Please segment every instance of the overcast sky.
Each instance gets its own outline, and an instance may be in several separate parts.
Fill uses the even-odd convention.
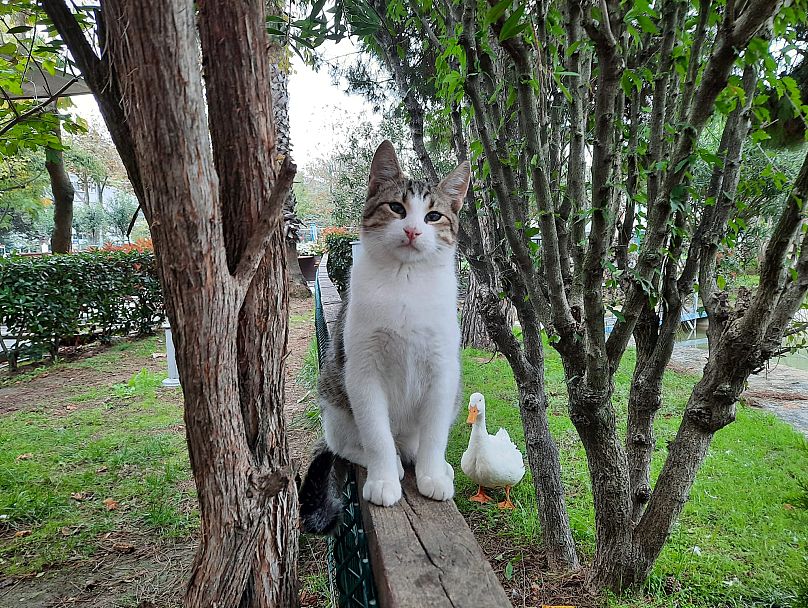
[[[310,160],[320,156],[327,156],[334,145],[334,122],[349,124],[367,119],[373,120],[372,108],[359,96],[345,94],[339,87],[332,84],[327,68],[315,72],[294,54],[290,76],[290,116],[293,157],[299,167],[304,167]],[[88,95],[73,98],[78,114],[103,129],[103,122],[93,97]],[[348,42],[343,42],[324,51],[326,58],[343,57],[352,53],[356,49]]]

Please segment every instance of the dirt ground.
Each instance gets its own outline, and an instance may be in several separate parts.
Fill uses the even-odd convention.
[[[749,377],[746,389],[741,397],[748,405],[764,409],[772,413],[808,438],[808,371],[796,369],[773,359],[765,369]],[[672,370],[700,375],[707,361],[707,350],[677,345],[675,346],[669,366]]]
[[[174,542],[156,541],[144,533],[112,533],[105,544],[109,549],[103,549],[90,558],[78,558],[72,563],[24,577],[0,577],[0,607],[50,608],[80,606],[99,608],[165,608],[179,606],[184,585],[196,545],[196,539]],[[0,388],[0,422],[4,414],[33,407],[50,412],[55,416],[63,415],[78,408],[97,405],[98,401],[89,400],[80,404],[68,404],[70,396],[126,381],[143,368],[158,371],[165,369],[165,359],[141,352],[127,352],[107,365],[90,365],[86,363],[90,356],[109,354],[112,349],[95,346],[68,354],[68,365],[50,368],[31,380]],[[313,429],[300,423],[311,394],[297,382],[314,330],[312,317],[313,299],[292,299],[290,303],[290,321],[286,378],[286,411],[293,457],[306,461],[310,446],[317,434]],[[324,543],[304,543],[301,549],[301,576],[322,578],[324,574]],[[303,606],[325,606],[320,594],[304,591],[301,598]],[[180,392],[166,392],[164,396],[181,402]],[[161,339],[154,350],[163,350]]]

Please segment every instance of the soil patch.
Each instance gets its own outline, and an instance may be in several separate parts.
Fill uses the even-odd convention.
[[[600,608],[606,604],[603,600],[589,591],[585,585],[586,571],[582,570],[574,573],[559,574],[549,573],[546,555],[538,545],[510,538],[506,540],[488,525],[486,516],[478,510],[463,514],[466,520],[514,607],[523,608],[540,608],[544,606],[574,606],[578,608]]]
[[[109,544],[91,559],[85,560],[57,569],[42,572],[30,577],[0,580],[0,608],[24,607],[29,608],[57,608],[79,606],[90,606],[94,608],[118,608],[124,606],[143,608],[177,608],[181,606],[181,600],[196,542],[155,543],[147,538],[121,534],[107,540]]]
[[[96,346],[69,357],[55,366],[48,368],[40,367],[41,372],[31,379],[14,382],[14,375],[9,378],[12,383],[8,386],[0,388],[0,415],[16,411],[36,409],[49,413],[57,414],[68,403],[76,406],[71,411],[83,407],[98,405],[99,399],[90,399],[79,402],[72,402],[77,395],[85,394],[95,388],[107,389],[113,384],[126,382],[136,373],[145,368],[153,372],[166,370],[165,358],[155,358],[126,350],[116,351],[111,347],[102,347]],[[99,355],[104,355],[110,358],[109,363],[100,368],[92,367],[89,358]],[[161,335],[155,345],[156,352],[164,352],[164,339]]]

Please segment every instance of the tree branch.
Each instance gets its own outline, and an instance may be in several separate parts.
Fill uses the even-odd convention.
[[[280,211],[283,207],[290,190],[297,168],[288,155],[284,159],[271,192],[269,200],[265,201],[258,221],[234,272],[233,276],[239,289],[241,299],[245,296],[253,277],[265,255],[273,231],[277,229],[281,221]]]
[[[0,130],[0,136],[8,132],[10,129],[24,121],[30,117],[46,110],[47,106],[54,102],[57,99],[73,84],[80,79],[76,76],[64,85],[56,92],[52,94],[49,98],[36,106],[21,114],[19,114],[4,125]]]

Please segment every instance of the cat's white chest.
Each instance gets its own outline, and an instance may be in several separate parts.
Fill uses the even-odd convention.
[[[345,330],[345,346],[348,360],[360,360],[365,368],[382,371],[385,379],[385,393],[400,406],[395,409],[400,412],[413,411],[429,390],[433,376],[457,359],[459,344],[459,330],[456,312],[456,280],[453,268],[400,270],[398,274],[390,273],[356,264],[351,281],[351,292]]]

